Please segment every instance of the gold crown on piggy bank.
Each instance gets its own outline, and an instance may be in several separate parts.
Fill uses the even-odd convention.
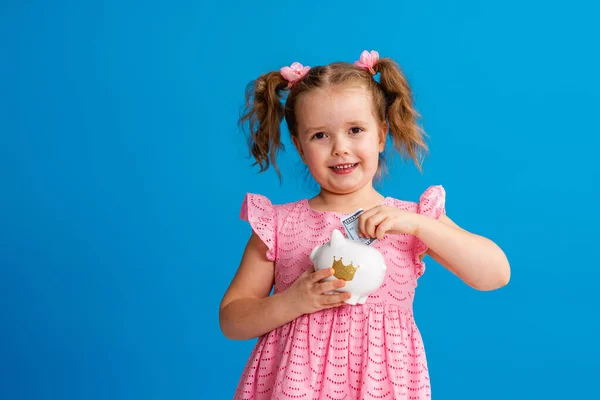
[[[332,267],[335,271],[334,276],[339,279],[342,279],[346,281],[350,281],[353,279],[356,272],[360,266],[354,267],[351,261],[349,265],[344,265],[341,256],[339,260],[336,260],[336,258],[334,255]]]

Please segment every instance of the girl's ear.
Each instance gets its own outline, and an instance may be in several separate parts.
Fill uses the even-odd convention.
[[[387,122],[383,122],[380,126],[379,139],[379,151],[380,153],[384,151],[387,137],[388,129],[389,131],[389,126]]]
[[[294,145],[298,152],[303,162],[306,163],[304,157],[304,155],[301,144],[299,140],[296,136],[292,136],[292,140]]]

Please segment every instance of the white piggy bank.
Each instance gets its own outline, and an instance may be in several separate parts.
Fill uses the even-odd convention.
[[[335,274],[324,280],[331,280],[342,279],[346,281],[346,285],[336,291],[351,293],[351,297],[344,302],[353,305],[365,303],[369,295],[379,288],[383,282],[387,268],[382,254],[375,248],[357,241],[344,237],[340,231],[333,230],[330,241],[313,249],[310,255],[310,259],[314,266],[316,271],[334,267]]]

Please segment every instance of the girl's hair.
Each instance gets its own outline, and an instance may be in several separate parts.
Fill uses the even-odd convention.
[[[418,169],[421,170],[421,155],[427,152],[427,146],[424,139],[425,134],[417,122],[419,115],[413,107],[412,93],[409,84],[395,61],[389,58],[381,58],[373,67],[374,72],[380,74],[378,83],[370,71],[345,62],[337,62],[324,66],[312,67],[307,74],[288,87],[288,82],[279,71],[266,73],[248,84],[245,95],[246,106],[239,122],[242,126],[247,122],[249,127],[248,144],[250,152],[262,173],[272,165],[281,179],[281,175],[276,162],[276,157],[279,150],[283,149],[280,136],[280,124],[285,117],[290,135],[298,137],[295,106],[299,96],[308,91],[329,86],[360,86],[372,94],[374,113],[379,122],[387,122],[389,126],[389,135],[395,149],[402,155],[406,155],[414,161]],[[385,166],[385,158],[381,154],[377,176],[379,177]],[[286,94],[285,106],[283,100]]]

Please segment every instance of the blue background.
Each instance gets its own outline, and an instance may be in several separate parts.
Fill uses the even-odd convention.
[[[431,148],[422,173],[396,158],[382,193],[413,201],[431,184],[445,185],[449,216],[466,228],[489,237],[505,249],[512,266],[512,282],[500,291],[478,293],[431,260],[417,290],[415,314],[426,344],[435,399],[578,399],[593,394],[600,367],[597,285],[600,275],[593,247],[598,243],[599,70],[597,8],[591,1],[504,1],[500,2],[382,1],[370,5],[361,1],[316,2],[139,2],[5,1],[0,6],[0,366],[0,399],[230,399],[254,342],[225,340],[218,327],[218,306],[243,252],[251,228],[238,217],[245,192],[262,193],[278,203],[315,195],[291,146],[280,158],[284,180],[281,187],[273,171],[258,175],[250,166],[243,134],[236,126],[246,83],[260,74],[298,61],[311,66],[340,60],[354,61],[365,48],[396,59],[410,80]]]

